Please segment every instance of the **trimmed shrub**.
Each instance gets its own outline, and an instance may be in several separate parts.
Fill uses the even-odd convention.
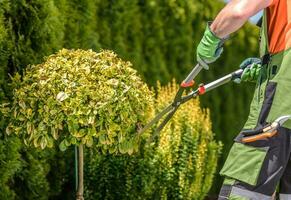
[[[178,111],[170,122],[155,140],[151,142],[144,143],[140,151],[132,156],[126,156],[101,155],[94,151],[87,151],[87,165],[85,169],[86,173],[86,187],[85,189],[86,199],[172,199],[192,199],[203,200],[211,186],[221,148],[221,144],[213,140],[213,135],[208,111],[200,108],[199,100],[195,99],[184,105]],[[163,108],[172,100],[178,88],[175,82],[165,87],[158,87],[156,102],[156,113]]]
[[[91,147],[95,138],[96,140],[96,145],[102,152],[119,153],[117,152],[131,154],[138,150],[138,146],[140,141],[140,135],[136,133],[139,126],[144,125],[151,116],[152,104],[152,95],[147,87],[136,74],[136,71],[131,68],[131,63],[120,60],[112,51],[103,51],[96,53],[92,51],[76,50],[77,51],[63,49],[56,54],[49,56],[44,63],[28,67],[22,79],[17,75],[13,77],[14,98],[10,108],[1,109],[11,121],[5,131],[9,134],[13,133],[24,139],[25,144],[44,149],[46,147],[53,147],[54,141],[60,139],[60,149],[64,150],[72,144],[77,145],[81,143]]]

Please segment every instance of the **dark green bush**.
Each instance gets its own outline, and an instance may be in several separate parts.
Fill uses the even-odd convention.
[[[60,164],[60,161],[55,161],[57,156],[56,157],[57,150],[53,150],[49,151],[48,150],[42,151],[25,147],[23,144],[20,152],[21,156],[21,166],[20,170],[16,172],[11,181],[10,179],[10,188],[14,191],[16,195],[15,199],[36,199],[45,200],[49,199],[49,197],[59,193],[62,188],[63,181],[59,180],[57,173],[62,174],[64,181],[67,177],[63,176],[64,170],[62,165],[57,166],[59,168],[51,168],[52,163],[56,162]],[[52,178],[56,180],[51,180],[51,184],[47,179]],[[61,162],[65,163],[65,161],[61,161]]]
[[[49,197],[57,196],[63,189],[63,185],[68,181],[67,169],[65,165],[71,163],[65,160],[67,159],[73,159],[55,150],[45,151],[42,152],[27,148],[22,145],[20,139],[14,136],[4,136],[0,133],[0,161],[0,199],[6,200],[23,199],[49,199]]]
[[[12,178],[15,174],[16,172],[20,171],[22,164],[20,159],[21,155],[19,152],[21,145],[20,141],[18,138],[14,137],[7,138],[0,133],[0,161],[1,159],[0,166],[0,199],[8,199],[6,200],[14,199],[16,195],[12,187],[11,189],[10,183]]]

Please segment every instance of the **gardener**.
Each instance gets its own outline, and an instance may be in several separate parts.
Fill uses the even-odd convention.
[[[262,23],[260,51],[261,59],[251,58],[245,60],[240,67],[245,70],[240,80],[256,80],[257,84],[250,110],[249,116],[243,130],[257,130],[270,123],[282,115],[291,114],[291,6],[291,0],[232,0],[218,15],[214,21],[207,25],[204,35],[197,49],[197,59],[200,64],[205,67],[216,60],[222,52],[222,43],[228,38],[231,33],[236,31],[247,21],[249,17],[264,9],[264,15]],[[226,161],[220,173],[225,179],[219,195],[220,200],[226,199],[247,200],[245,199],[258,200],[272,199],[272,195],[275,191],[277,185],[279,185],[280,195],[280,199],[287,199],[291,200],[291,162],[290,158],[291,146],[291,125],[290,121],[284,124],[275,136],[247,143],[241,141],[245,136],[241,133],[237,136]]]

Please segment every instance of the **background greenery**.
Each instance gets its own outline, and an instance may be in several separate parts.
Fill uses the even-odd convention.
[[[132,62],[147,83],[153,85],[159,80],[163,84],[167,83],[174,77],[180,82],[195,63],[195,49],[203,33],[207,21],[212,20],[222,7],[224,2],[206,0],[208,1],[194,0],[189,1],[183,0],[120,0],[116,1],[112,0],[54,0],[1,0],[0,5],[0,101],[10,100],[12,94],[8,84],[9,80],[8,74],[21,73],[28,64],[34,64],[42,62],[43,56],[48,56],[63,47],[68,48],[75,48],[92,49],[97,51],[101,48],[113,50],[124,59]],[[201,98],[202,105],[210,108],[214,131],[217,139],[222,141],[224,145],[223,154],[220,164],[222,163],[231,144],[233,138],[241,128],[248,113],[248,106],[252,92],[252,85],[237,86],[233,84],[229,84]],[[25,180],[29,173],[35,174],[31,162],[42,169],[36,177],[44,177],[52,172],[58,178],[58,172],[53,172],[49,165],[51,156],[60,156],[54,155],[39,157],[40,155],[29,149],[25,149],[16,138],[6,137],[1,129],[0,148],[4,150],[0,153],[0,159],[8,162],[1,162],[0,184],[6,183],[9,179],[9,185],[20,183],[19,180]],[[251,25],[247,25],[244,29],[233,35],[230,41],[226,43],[224,55],[212,66],[210,70],[204,72],[199,76],[199,80],[209,81],[236,69],[239,64],[245,57],[257,55],[258,29]],[[7,191],[6,195],[16,195],[18,191],[9,191],[7,185],[0,188]],[[34,189],[29,182],[22,184],[28,191]],[[45,185],[51,185],[49,180],[45,180],[41,178],[35,178],[35,181],[46,181]],[[217,191],[220,185],[219,179],[212,192]],[[7,170],[2,176],[2,168]],[[27,192],[32,195],[38,192]],[[43,191],[51,192],[50,188]],[[3,128],[6,122],[1,122]],[[59,164],[65,168],[64,164]]]

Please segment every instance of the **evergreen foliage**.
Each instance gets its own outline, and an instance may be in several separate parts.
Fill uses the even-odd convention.
[[[13,136],[8,137],[1,134],[5,131],[1,130],[0,139],[0,152],[1,150],[0,159],[0,199],[6,200],[21,199],[49,199],[49,197],[57,196],[63,189],[64,184],[69,180],[66,174],[68,170],[65,165],[66,161],[69,157],[57,150],[53,150],[41,152],[34,149],[29,149],[25,147],[17,137]]]
[[[60,15],[53,1],[45,0],[28,1],[24,0],[19,1],[11,0],[4,0],[0,2],[0,102],[9,102],[12,96],[11,89],[9,84],[10,80],[8,74],[12,75],[16,72],[22,73],[25,66],[31,63],[36,63],[41,61],[44,56],[52,53],[62,47],[63,34],[62,30],[62,24],[59,20]],[[62,183],[66,180],[64,176],[63,168],[59,166],[57,171],[49,167],[54,165],[49,163],[64,163],[64,160],[56,160],[55,153],[42,153],[26,148],[20,143],[19,139],[13,136],[4,136],[5,131],[4,128],[7,124],[1,116],[0,150],[0,199],[10,200],[15,199],[47,199],[52,196],[61,191]],[[46,178],[48,174],[51,174],[50,179]],[[59,178],[61,173],[62,179]]]
[[[56,151],[53,150],[49,151],[41,151],[34,149],[30,149],[22,145],[22,148],[20,152],[22,157],[20,170],[16,173],[13,178],[10,182],[10,186],[13,191],[16,195],[15,199],[34,199],[47,200],[51,196],[53,196],[56,192],[60,192],[62,180],[61,182],[59,179],[54,180],[50,183],[48,179],[49,172],[57,170],[51,168],[51,162],[56,162],[56,154],[55,156]],[[60,165],[57,169],[59,170],[59,173],[65,173]],[[51,191],[52,188],[57,190],[55,191]]]
[[[144,144],[139,153],[132,156],[123,156],[101,155],[94,151],[87,151],[87,155],[86,160],[88,160],[85,171],[87,181],[85,191],[87,199],[184,199],[203,200],[211,186],[221,148],[221,144],[214,141],[211,129],[211,125],[208,111],[200,109],[199,99],[191,101],[179,110],[174,117],[157,138]],[[178,87],[174,81],[172,84],[165,87],[159,87],[157,92],[156,107],[156,113],[166,106],[172,100]]]
[[[7,76],[8,70],[8,66],[7,66],[9,62],[9,54],[11,51],[11,44],[12,46],[11,40],[10,40],[7,26],[7,22],[4,16],[4,13],[5,5],[3,2],[2,6],[0,2],[0,100],[1,102],[4,98],[5,99],[7,88],[7,87],[5,84],[8,78],[8,74]]]
[[[3,133],[1,129],[0,138],[0,161],[1,159],[0,166],[0,199],[14,199],[16,195],[14,191],[10,189],[10,182],[15,173],[19,171],[21,168],[21,161],[20,159],[21,155],[19,152],[21,146],[20,141],[18,138],[15,137],[7,139],[2,133]]]
[[[97,2],[100,0],[91,1],[93,0],[73,0],[71,1],[64,0],[60,1],[56,1],[57,6],[59,6],[61,12],[63,17],[64,31],[64,44],[63,44],[65,48],[74,48],[91,49],[95,49],[95,50],[100,48],[97,25],[98,24],[98,20],[96,15],[97,11]]]
[[[34,1],[20,0],[22,1],[14,0],[7,0],[2,3],[5,6],[4,15],[6,16],[5,23],[7,23],[9,38],[12,42],[12,48],[9,54],[11,64],[8,66],[12,69],[9,69],[10,72],[21,71],[23,67],[28,65],[28,64],[40,62],[43,57],[52,53],[62,47],[63,33],[61,30],[63,30],[62,25],[59,20],[60,14],[53,1],[47,0],[38,0]]]

